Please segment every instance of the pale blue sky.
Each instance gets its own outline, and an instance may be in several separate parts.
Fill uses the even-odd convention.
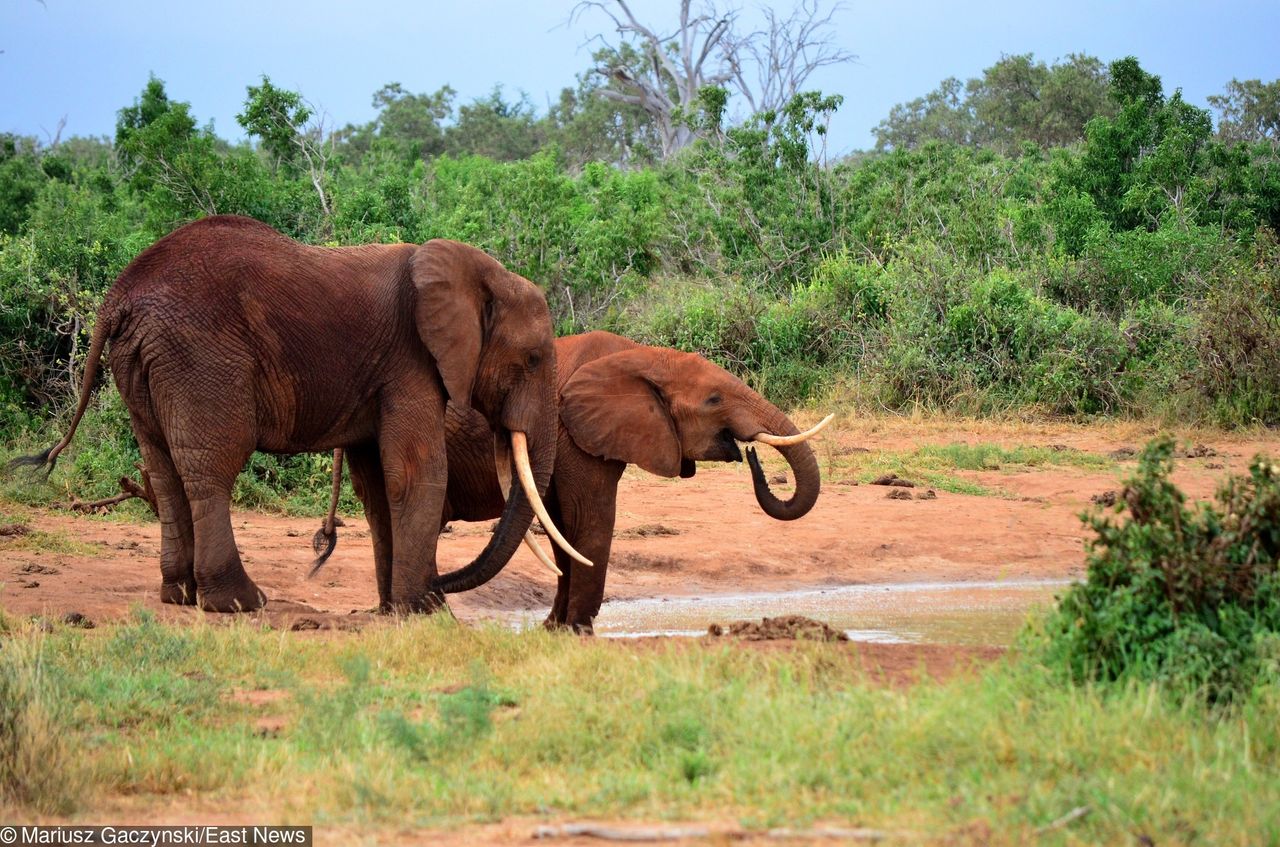
[[[597,12],[566,24],[574,0],[473,0],[466,2],[291,0],[45,0],[0,0],[0,130],[47,137],[66,116],[64,136],[113,134],[117,110],[133,102],[152,72],[165,81],[170,97],[191,102],[196,117],[230,139],[243,136],[235,120],[248,86],[266,72],[276,84],[299,90],[339,125],[372,119],[371,94],[390,80],[412,91],[433,91],[446,82],[458,90],[461,103],[486,93],[496,84],[526,92],[540,111],[590,63],[589,36],[608,30],[609,21]],[[893,105],[931,91],[944,76],[972,77],[1006,53],[1033,52],[1045,61],[1080,51],[1108,60],[1131,54],[1164,80],[1166,92],[1181,86],[1187,99],[1201,105],[1231,78],[1280,78],[1280,2],[1144,0],[1133,2],[954,2],[849,0],[837,18],[837,44],[859,56],[857,63],[824,70],[813,77],[813,87],[846,97],[833,126],[834,153],[872,146],[871,130]],[[632,0],[638,15],[657,24],[674,21],[677,0]],[[752,0],[735,4],[748,11],[762,5]]]

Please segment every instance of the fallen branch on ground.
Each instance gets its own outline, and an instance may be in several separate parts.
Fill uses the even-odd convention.
[[[73,511],[87,513],[106,511],[122,502],[135,498],[145,500],[153,514],[158,515],[157,501],[148,472],[142,464],[138,463],[134,466],[139,470],[142,480],[142,485],[128,477],[121,477],[118,482],[123,493],[111,497],[89,502],[83,502],[74,498],[67,507]]]
[[[917,839],[920,834],[916,832],[862,828],[773,829],[763,832],[740,829],[722,829],[704,826],[669,826],[665,827],[600,825],[596,824],[565,824],[539,827],[532,834],[537,839],[589,837],[607,841],[630,842],[654,842],[709,838],[789,840],[838,840],[874,843],[891,839]]]

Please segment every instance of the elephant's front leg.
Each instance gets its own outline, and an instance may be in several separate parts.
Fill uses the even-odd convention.
[[[438,576],[436,560],[437,546],[447,489],[447,461],[443,432],[443,407],[432,415],[430,410],[422,409],[403,414],[385,414],[379,441],[381,463],[392,538],[389,586],[389,610],[395,612],[431,612],[445,606],[444,596],[429,589]],[[384,593],[380,575],[380,594]]]
[[[619,462],[605,461],[560,445],[549,498],[552,504],[551,514],[573,546],[593,562],[593,566],[582,565],[556,547],[556,562],[564,575],[560,578],[547,625],[554,628],[567,627],[580,634],[592,634],[594,620],[602,604],[615,522],[617,486],[625,465]]]

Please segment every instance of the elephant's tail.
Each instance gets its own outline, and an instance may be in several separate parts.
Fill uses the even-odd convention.
[[[336,528],[346,524],[336,515],[341,488],[342,480],[343,452],[342,448],[335,448],[333,458],[333,464],[331,494],[328,512],[324,521],[312,538],[312,544],[316,557],[308,574],[308,578],[314,577],[326,562],[336,547]]]
[[[11,472],[21,467],[45,467],[45,478],[51,474],[60,453],[69,445],[90,401],[105,345],[116,323],[117,311],[114,305],[113,289],[98,314],[83,372],[77,408],[67,433],[60,442],[39,454],[14,458],[8,463],[7,470]]]

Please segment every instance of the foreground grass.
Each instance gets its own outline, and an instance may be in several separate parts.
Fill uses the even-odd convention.
[[[132,623],[88,632],[59,628],[48,634],[11,621],[0,647],[0,682],[14,692],[0,711],[10,741],[0,743],[0,813],[11,819],[72,813],[86,820],[127,795],[133,808],[254,807],[276,820],[374,828],[454,826],[509,816],[675,819],[735,818],[751,828],[833,821],[906,828],[932,836],[991,826],[996,843],[1021,843],[1067,810],[1087,804],[1091,814],[1045,841],[1117,843],[1145,833],[1157,842],[1271,843],[1280,837],[1280,694],[1264,691],[1236,712],[1216,714],[1174,703],[1150,688],[1062,688],[1025,661],[1009,660],[976,675],[904,689],[879,686],[856,673],[845,646],[807,644],[785,652],[677,643],[648,647],[459,625],[444,619],[415,620],[357,634],[293,634],[250,625],[170,627],[139,613]]]

